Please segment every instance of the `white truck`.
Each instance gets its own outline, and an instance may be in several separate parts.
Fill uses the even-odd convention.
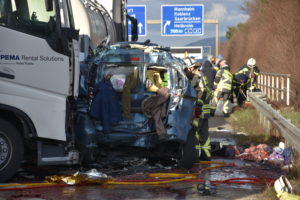
[[[111,43],[127,40],[126,0],[105,0],[107,9],[102,5],[100,1],[86,0],[0,0],[0,137],[0,182],[6,181],[14,175],[22,162],[32,158],[39,165],[78,164],[80,159],[80,151],[75,147],[73,130],[74,102],[78,94],[79,75],[80,65],[79,55],[86,57],[89,50],[100,44],[103,39],[109,37]]]

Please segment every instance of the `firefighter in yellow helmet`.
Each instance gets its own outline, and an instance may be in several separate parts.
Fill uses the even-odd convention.
[[[220,63],[220,68],[216,75],[214,83],[214,92],[212,101],[211,106],[211,115],[213,116],[217,106],[219,100],[223,100],[223,111],[224,117],[229,117],[229,101],[232,91],[232,86],[233,76],[230,71],[230,67],[227,65],[226,60],[222,59],[219,63]]]

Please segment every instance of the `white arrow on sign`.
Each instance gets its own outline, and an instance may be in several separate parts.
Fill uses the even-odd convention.
[[[142,32],[143,23],[142,25],[141,21],[138,25],[139,30],[139,34],[143,33]]]
[[[166,21],[165,25],[164,26],[164,35],[166,32],[166,27],[170,25],[171,23],[171,21]]]

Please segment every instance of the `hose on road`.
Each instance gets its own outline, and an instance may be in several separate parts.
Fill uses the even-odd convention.
[[[175,173],[152,173],[148,174],[148,177],[153,179],[137,180],[108,180],[102,184],[117,185],[155,185],[171,183],[180,182],[184,181],[185,182],[196,182],[201,183],[205,181],[204,179],[199,179],[198,176],[205,171],[219,168],[226,167],[235,166],[234,163],[228,163],[216,161],[200,161],[200,164],[206,165],[207,164],[217,164],[217,166],[212,166],[201,169],[198,173],[187,174]],[[26,183],[22,184],[6,184],[0,185],[0,191],[17,190],[27,189],[42,188],[56,187],[60,187],[73,186],[68,184],[46,183]],[[231,178],[224,180],[213,180],[210,182],[216,185],[225,184],[273,184],[276,179],[248,178]]]

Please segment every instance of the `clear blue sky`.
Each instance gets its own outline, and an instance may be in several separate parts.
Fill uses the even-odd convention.
[[[220,36],[225,36],[227,28],[230,26],[234,26],[247,20],[248,16],[241,8],[246,0],[128,0],[128,5],[146,5],[147,11],[147,19],[156,20],[160,19],[161,13],[161,5],[168,4],[204,4],[204,19],[218,19],[220,23],[220,30],[219,32]],[[185,36],[171,37],[161,36],[160,25],[147,25],[147,36],[143,37],[139,37],[139,41],[143,41],[149,38],[153,42],[163,45],[168,46],[183,46],[189,43],[197,41],[205,38],[214,37],[215,35],[215,25],[209,24],[204,24],[204,36]]]

